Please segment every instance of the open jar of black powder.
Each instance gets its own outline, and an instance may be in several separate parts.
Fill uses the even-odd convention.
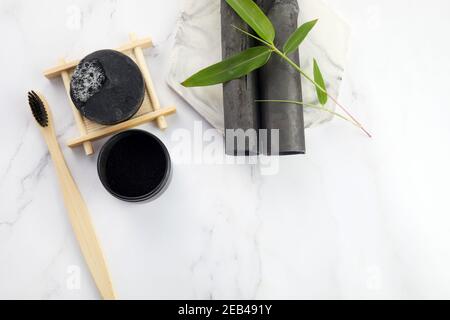
[[[160,196],[167,188],[171,180],[172,168],[171,159],[168,151],[164,144],[155,136],[145,131],[139,130],[130,130],[119,134],[110,139],[104,146],[101,151],[98,160],[98,173],[101,181],[104,186],[112,195],[121,200],[131,202],[141,202],[154,200]]]

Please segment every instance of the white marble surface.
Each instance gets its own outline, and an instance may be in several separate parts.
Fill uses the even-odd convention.
[[[95,157],[87,158],[78,150],[63,149],[67,160],[91,210],[120,297],[124,299],[175,298],[450,298],[450,205],[448,198],[450,175],[450,111],[447,95],[450,47],[442,32],[450,28],[450,3],[445,0],[423,2],[402,0],[326,0],[352,27],[351,45],[341,99],[373,131],[374,139],[369,140],[357,130],[337,120],[307,131],[308,155],[281,159],[279,174],[262,177],[255,166],[191,164],[176,165],[172,187],[156,202],[144,205],[131,205],[114,200],[102,188],[96,174]],[[125,40],[129,31],[154,36],[157,47],[147,55],[163,104],[177,104],[179,114],[169,119],[171,128],[165,133],[159,133],[154,126],[143,126],[161,137],[170,148],[174,148],[173,133],[180,129],[193,130],[194,121],[202,119],[166,85],[171,47],[179,13],[178,1],[98,1],[48,1],[0,0],[0,32],[2,36],[0,94],[3,115],[0,120],[2,147],[0,162],[0,298],[65,299],[98,299],[98,294],[87,271],[67,219],[54,172],[43,142],[27,108],[25,97],[30,88],[40,89],[46,94],[53,107],[61,143],[72,137],[76,132],[61,83],[44,79],[40,73],[62,56],[76,57],[102,47],[114,47]],[[80,286],[73,280],[80,270]]]
[[[168,84],[196,110],[203,118],[220,131],[224,133],[223,96],[222,85],[197,88],[185,88],[180,84],[185,80],[200,70],[222,60],[220,0],[183,0],[181,8],[182,19],[179,19],[172,52],[171,65],[168,77]],[[319,19],[314,29],[301,45],[300,66],[312,75],[313,58],[318,61],[329,93],[334,97],[338,96],[344,74],[349,43],[350,27],[332,8],[321,0],[298,0],[301,10],[299,16],[299,25],[308,21]],[[309,128],[333,119],[331,113],[305,107],[305,126]],[[302,85],[303,101],[318,105],[316,89],[310,82],[304,81]],[[326,108],[333,110],[335,104],[329,103]],[[186,63],[186,57],[189,57],[189,63]]]

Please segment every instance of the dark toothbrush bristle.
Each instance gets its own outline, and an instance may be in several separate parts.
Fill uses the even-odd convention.
[[[48,115],[43,102],[39,96],[33,91],[32,91],[28,93],[28,101],[34,117],[39,124],[43,127],[47,127],[48,125]]]

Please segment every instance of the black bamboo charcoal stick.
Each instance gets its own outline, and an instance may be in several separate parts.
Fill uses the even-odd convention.
[[[265,152],[269,154],[274,154],[278,153],[281,155],[304,154],[306,152],[305,143],[303,108],[301,105],[293,104],[267,103],[260,103],[261,123],[261,128],[269,130],[269,138],[265,147]],[[289,100],[302,101],[302,93],[301,76],[297,71],[279,56],[273,55],[268,64],[259,70],[259,100]],[[281,46],[286,42],[291,34],[297,29],[298,25],[299,6],[297,0],[257,0],[257,4],[263,9],[272,22],[276,30],[276,34],[275,44]],[[279,151],[271,149],[272,140],[271,129],[279,129]],[[299,64],[299,54],[298,50],[288,56],[295,62]],[[274,133],[273,138],[278,137]]]
[[[259,128],[259,116],[258,107],[256,102],[257,98],[258,80],[257,73],[254,72],[242,78],[231,81],[223,85],[225,126],[226,132],[226,154],[235,156],[254,155],[258,154],[258,146],[257,131]],[[247,36],[236,30],[233,25],[249,32],[252,32],[249,27],[233,10],[226,2],[225,0],[221,0],[222,38],[222,53],[224,59],[228,58],[245,50],[248,49],[254,45],[254,41]]]

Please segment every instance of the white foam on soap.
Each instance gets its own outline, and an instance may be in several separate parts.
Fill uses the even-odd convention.
[[[105,81],[106,77],[105,73],[100,63],[94,60],[90,61],[86,61],[78,65],[72,77],[72,95],[75,100],[85,103],[94,95],[100,91]]]

